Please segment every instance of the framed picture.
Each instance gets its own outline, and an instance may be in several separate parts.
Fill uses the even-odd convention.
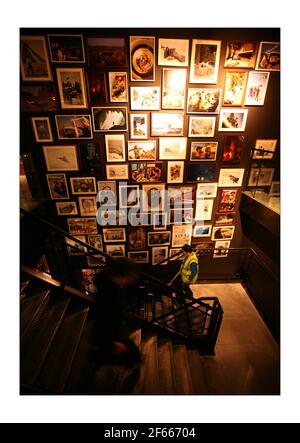
[[[220,117],[219,122],[219,126],[218,130],[221,131],[240,132],[245,130],[246,122],[247,120],[248,110],[244,109],[239,109],[231,108],[230,110],[225,109],[221,109]]]
[[[69,194],[67,185],[66,176],[65,174],[46,174],[49,189],[50,195],[52,200],[69,199]]]
[[[91,218],[71,218],[67,219],[70,234],[75,236],[83,234],[98,234],[96,219],[97,218],[93,217]]]
[[[171,232],[169,231],[161,231],[157,232],[148,232],[148,246],[168,245],[170,245],[171,241]]]
[[[191,137],[214,137],[216,120],[216,117],[202,117],[190,116],[189,119],[189,129],[188,136]]]
[[[117,195],[116,182],[114,181],[99,181],[97,182],[98,188],[98,192],[101,193],[101,198],[98,198],[98,202],[101,204],[102,203],[108,205],[109,201],[112,201],[114,206],[117,204]]]
[[[168,252],[169,248],[167,246],[165,247],[153,247],[152,250],[152,265],[155,266],[159,264],[168,258]],[[162,264],[165,264],[166,266],[167,262],[166,262]]]
[[[189,62],[189,40],[185,39],[163,39],[159,38],[158,41],[158,65],[165,66],[183,67],[187,67]]]
[[[256,142],[255,149],[260,150],[262,152],[256,151],[253,152],[253,159],[273,159],[276,148],[277,143],[277,139],[257,139]],[[270,151],[268,152],[263,152],[265,151]]]
[[[224,67],[227,68],[254,68],[256,59],[258,46],[258,42],[252,41],[254,42],[242,41],[231,41],[233,40],[227,42],[227,46],[226,51]]]
[[[127,211],[123,209],[118,210],[117,211],[115,206],[109,206],[107,207],[98,209],[97,218],[98,224],[102,226],[127,226],[128,224]]]
[[[128,252],[128,258],[132,260],[137,263],[149,263],[149,251],[138,251],[136,252]]]
[[[221,193],[219,205],[219,211],[220,213],[227,212],[231,212],[234,210],[237,198],[237,190],[228,190],[224,189]]]
[[[75,240],[65,237],[65,243],[66,241],[68,255],[71,256],[84,255],[84,253],[87,253],[87,248],[85,247]],[[86,242],[86,239],[84,235],[83,236],[79,235],[81,236],[76,236],[76,240],[77,239],[81,241]]]
[[[20,36],[20,57],[22,80],[25,81],[51,81],[52,77],[47,51],[45,37],[41,36]]]
[[[234,218],[235,213],[219,213],[221,214],[216,214],[215,223],[215,225],[232,225]]]
[[[89,216],[96,216],[97,212],[97,208],[96,197],[87,196],[89,197],[84,196],[86,197],[78,197],[79,206],[80,210],[80,215],[84,217]]]
[[[228,250],[230,247],[230,241],[217,241],[215,242],[214,253],[213,258],[226,258],[228,255]]]
[[[273,168],[251,168],[248,182],[248,186],[271,186],[275,169]]]
[[[58,137],[60,140],[71,139],[89,139],[93,138],[92,134],[91,119],[90,115],[56,115],[55,117],[57,129]]]
[[[130,36],[130,67],[131,81],[155,81],[155,37],[135,36]]]
[[[70,146],[65,145],[61,146],[43,146],[44,157],[48,172],[57,171],[78,171],[78,164],[75,144]]]
[[[222,160],[222,165],[239,165],[241,161],[243,151],[244,147],[244,143],[245,137],[243,136],[231,136],[227,135],[229,136],[225,136],[223,151]]]
[[[128,144],[128,160],[131,161],[144,160],[148,160],[152,161],[157,159],[157,154],[156,141],[129,141]]]
[[[57,214],[60,216],[79,215],[78,214],[77,206],[75,201],[70,201],[66,202],[56,202]]]
[[[172,225],[176,225],[189,224],[193,223],[194,219],[193,218],[193,212],[194,212],[193,208],[186,208],[182,209],[176,208],[175,209],[171,209],[168,213],[169,218],[168,223]]]
[[[225,83],[223,99],[223,106],[242,106],[245,93],[246,86],[247,80],[247,71],[226,71],[225,78]]]
[[[202,199],[197,199],[196,204],[195,220],[200,221],[206,221],[211,220],[212,216],[212,212],[214,203],[214,199],[204,199],[200,198]]]
[[[119,188],[119,204],[120,208],[126,208],[139,207],[140,205],[140,190],[138,185],[120,185]]]
[[[127,107],[92,107],[92,111],[94,127],[94,131],[97,132],[126,131],[128,130],[127,123]]]
[[[185,186],[171,187],[172,186],[168,187],[168,207],[173,207],[171,206],[180,207],[192,207],[193,203],[194,203],[193,192],[193,186]]]
[[[185,162],[183,161],[168,161],[167,179],[167,183],[173,184],[178,183],[183,183],[184,175],[184,170]]]
[[[212,232],[212,239],[213,241],[218,240],[231,240],[233,237],[235,229],[235,226],[226,226],[222,227],[213,227]]]
[[[201,113],[212,114],[218,114],[220,110],[221,103],[222,89],[194,88],[188,88],[187,109],[187,113],[193,113],[197,114]]]
[[[100,147],[99,143],[91,142],[85,143],[79,143],[79,150],[81,163],[81,167],[82,171],[92,175],[100,174],[102,170]]]
[[[131,110],[146,111],[156,110],[160,110],[160,87],[152,86],[154,87],[130,87],[131,103]]]
[[[182,249],[180,248],[170,248],[169,255],[170,262],[171,261],[173,261],[177,260],[182,259],[182,255],[177,256],[177,255],[177,254],[181,252],[182,254]],[[176,257],[174,257],[175,255],[176,255]]]
[[[145,114],[130,114],[130,138],[133,139],[147,139],[148,137],[148,114],[143,113]]]
[[[31,119],[32,123],[36,142],[52,142],[53,138],[51,128],[50,121],[49,117],[31,117]]]
[[[125,242],[126,240],[126,233],[125,228],[115,228],[105,229],[104,227],[103,232],[103,236],[104,242],[116,243],[121,242]]]
[[[270,196],[280,196],[280,181],[272,181],[271,187],[269,193]]]
[[[196,253],[200,255],[201,257],[204,256],[208,256],[212,254],[212,250],[214,250],[214,242],[210,241],[206,242],[204,242],[197,240],[199,241],[193,241],[192,246]]]
[[[186,69],[181,69],[163,68],[162,87],[162,109],[170,109],[177,110],[184,109],[185,105],[186,77]]]
[[[32,86],[24,85],[26,86],[21,85],[20,90],[20,107],[22,112],[57,112],[57,102],[55,90],[53,84],[43,84],[41,85],[36,85]]]
[[[87,236],[87,240],[88,244],[95,248],[96,249],[100,249],[98,250],[103,251],[103,243],[102,236],[98,234],[99,235],[89,235]]]
[[[167,138],[161,138],[159,142],[159,156],[160,160],[186,160],[187,138],[183,137],[178,138],[174,137]]]
[[[136,211],[138,212],[133,211],[130,211],[129,215],[128,213],[128,223],[132,226],[150,226],[151,224],[151,216],[152,214],[146,212]]]
[[[187,182],[209,182],[214,180],[215,178],[215,166],[213,165],[204,164],[188,163],[187,168],[187,179],[186,177]]]
[[[103,103],[107,103],[108,100],[106,83],[105,74],[104,72],[88,72],[87,76],[88,78],[88,88],[90,103],[93,104]]]
[[[84,50],[83,39],[82,35],[76,35],[54,34],[49,34],[48,39],[51,61],[53,63],[85,63],[85,55]]]
[[[280,42],[269,42],[261,41],[260,44],[259,49],[256,66],[255,70],[280,71]]]
[[[106,250],[106,253],[113,257],[113,258],[124,257],[126,256],[125,249],[125,245],[107,245],[105,246]]]
[[[137,227],[130,228],[127,230],[128,234],[128,239],[127,241],[129,250],[135,250],[133,251],[140,250],[144,250],[146,247],[146,233],[145,229],[139,226]]]
[[[197,187],[196,196],[197,200],[199,198],[212,198],[216,197],[217,193],[217,188],[218,184],[216,183],[205,183],[207,184],[198,183]]]
[[[162,181],[162,162],[156,162],[154,163],[130,163],[131,173],[131,180],[137,183],[143,183],[158,182]]]
[[[124,134],[105,134],[106,157],[107,162],[122,162],[126,160],[125,147],[125,139]]]
[[[97,190],[96,189],[96,182],[95,177],[71,177],[70,180],[71,188],[72,192],[74,195],[87,194],[96,194]]]
[[[128,164],[115,164],[113,165],[106,165],[106,171],[107,179],[110,180],[128,180],[129,178],[129,171]]]
[[[109,77],[109,85],[110,101],[113,102],[117,103],[128,102],[128,83],[127,72],[110,72],[108,73]]]
[[[209,40],[204,40],[192,39],[192,48],[190,70],[190,83],[216,84],[218,79],[218,75],[219,63],[221,47],[221,41]]]
[[[216,161],[218,142],[191,142],[190,161]]]
[[[165,207],[165,184],[157,184],[155,185],[143,185],[142,190],[142,198],[143,196],[142,205],[143,211],[152,213],[155,212],[163,211]]]
[[[190,245],[191,243],[193,226],[191,225],[173,225],[172,228],[172,248],[179,248],[186,244]]]
[[[238,187],[242,186],[244,173],[245,169],[236,168],[232,169],[226,169],[220,169],[220,172],[218,186],[221,187]]]
[[[152,112],[151,117],[151,136],[184,136],[184,113],[170,113]]]
[[[268,83],[270,74],[269,72],[251,71],[248,76],[248,80],[246,92],[245,102],[245,106],[263,106],[264,104]]]
[[[154,213],[153,216],[153,229],[156,230],[165,230],[167,229],[168,221],[168,214],[166,213]]]
[[[83,68],[57,68],[56,70],[59,93],[61,105],[61,109],[82,109],[87,108],[87,99],[86,94],[84,72]]]
[[[196,225],[194,228],[193,233],[193,237],[208,237],[211,235],[212,225]]]
[[[127,66],[126,47],[125,38],[109,37],[87,37],[88,61],[89,67],[98,68],[121,68]]]

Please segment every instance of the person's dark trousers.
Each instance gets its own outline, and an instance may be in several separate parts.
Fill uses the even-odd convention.
[[[184,303],[185,297],[188,298],[192,299],[193,298],[193,294],[191,289],[190,289],[189,285],[183,283],[182,280],[181,276],[180,275],[174,280],[173,284],[178,290],[181,293],[177,294],[177,298],[178,304],[182,305]]]

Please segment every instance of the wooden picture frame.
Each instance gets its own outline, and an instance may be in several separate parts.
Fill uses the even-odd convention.
[[[26,82],[35,81],[41,82],[52,81],[52,75],[49,61],[48,56],[45,37],[43,36],[20,36],[20,61],[21,67],[22,81]]]
[[[86,90],[84,68],[56,68],[57,81],[61,106],[61,109],[65,110],[80,109],[85,109],[88,107]]]
[[[33,128],[36,143],[37,142],[53,142],[53,137],[50,122],[50,118],[48,117],[31,117],[31,120]]]

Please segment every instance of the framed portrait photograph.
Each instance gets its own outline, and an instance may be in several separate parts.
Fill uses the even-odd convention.
[[[127,242],[129,250],[134,250],[134,251],[138,250],[142,250],[146,249],[146,240],[147,238],[145,229],[137,225],[135,225],[139,227],[136,227],[128,228],[127,233],[128,233],[128,237]]]
[[[233,212],[229,212],[231,213],[217,213],[216,216],[215,221],[215,225],[232,225],[234,221],[234,217],[235,213]]]
[[[187,67],[189,63],[189,39],[170,39],[158,38],[158,65],[163,66]]]
[[[165,184],[156,184],[154,185],[143,185],[142,190],[142,208],[144,212],[150,213],[163,211],[165,207]]]
[[[166,213],[153,213],[153,229],[156,230],[165,230],[167,229],[168,221],[168,214]]]
[[[79,151],[81,163],[81,170],[91,175],[100,174],[102,170],[101,158],[100,151],[100,147],[99,143],[94,142],[90,142],[80,143],[79,146]]]
[[[237,190],[229,190],[223,189],[221,193],[219,204],[219,209],[217,210],[221,213],[234,211],[237,198]]]
[[[103,240],[101,235],[97,234],[98,235],[93,234],[87,236],[87,240],[88,244],[96,249],[98,249],[101,251],[103,251]]]
[[[129,141],[128,144],[128,160],[131,161],[144,160],[148,160],[152,161],[157,159],[157,152],[156,141]]]
[[[45,36],[20,36],[20,57],[22,80],[25,81],[52,81],[52,76],[47,50]]]
[[[230,247],[230,241],[217,241],[215,242],[213,258],[226,258],[228,255],[228,250]]]
[[[230,70],[225,72],[225,82],[223,98],[223,106],[242,106],[245,94],[247,79],[248,71],[232,71]]]
[[[149,263],[149,251],[139,251],[135,252],[128,252],[128,258],[132,260],[136,263],[141,263],[141,264],[145,263]]]
[[[212,114],[218,114],[220,110],[222,93],[222,89],[197,88],[188,88],[187,107],[187,113],[193,113],[197,114],[201,113]]]
[[[248,181],[248,186],[271,186],[275,169],[273,168],[257,168],[253,167],[255,168],[251,168]]]
[[[212,198],[216,197],[217,193],[217,189],[218,185],[217,183],[198,183],[196,193],[196,197],[197,199],[202,198]]]
[[[127,50],[126,45],[125,38],[113,37],[99,37],[87,37],[88,62],[89,66],[93,68],[122,68],[127,66],[127,56],[126,58]]]
[[[160,264],[160,263],[168,258],[168,253],[169,249],[166,245],[165,247],[153,247],[152,250],[152,265],[155,266]],[[166,266],[167,262],[166,262],[162,264],[165,264]]]
[[[245,106],[263,106],[264,104],[267,89],[270,73],[271,72],[250,71],[248,75],[248,80],[245,98]]]
[[[171,241],[171,231],[157,231],[155,232],[148,232],[148,246],[169,245],[170,245]]]
[[[261,41],[259,47],[258,56],[255,70],[280,71],[280,42],[271,42]]]
[[[83,253],[87,253],[87,248],[85,247],[75,240],[65,237],[65,242],[67,246],[67,251],[69,256],[78,255],[86,255]],[[76,236],[76,240],[77,239],[81,241],[86,242],[86,237],[83,235],[79,235],[81,236]]]
[[[48,37],[48,41],[49,45],[51,62],[54,63],[85,63],[85,55],[82,35],[51,34],[46,37]]]
[[[258,139],[257,141],[256,139],[255,149],[259,150],[262,152],[256,151],[253,152],[253,159],[273,159],[276,148],[277,143],[277,139]],[[268,152],[263,152],[265,151],[270,151]]]
[[[193,237],[208,237],[211,235],[212,225],[195,225],[194,228],[193,233]]]
[[[189,119],[189,127],[188,136],[191,137],[214,137],[216,120],[216,117],[206,117],[194,116],[190,116]]]
[[[59,140],[72,139],[89,139],[93,138],[92,134],[92,130],[91,119],[90,115],[56,115],[55,117],[58,136]]]
[[[162,181],[162,162],[148,163],[138,163],[130,163],[131,173],[131,181],[138,183],[143,183],[158,182]]]
[[[204,221],[206,221],[211,220],[212,216],[213,207],[214,203],[214,199],[208,199],[198,198],[196,202],[195,220],[203,222]]]
[[[121,242],[125,242],[126,240],[126,232],[125,228],[103,228],[103,236],[104,242],[116,243]]]
[[[159,141],[159,156],[160,160],[186,160],[187,138],[185,137],[169,137],[167,138],[161,138]]]
[[[184,136],[184,113],[171,113],[151,112],[151,137],[158,136],[164,136],[168,137],[173,136]]]
[[[163,68],[162,87],[162,109],[183,110],[185,106],[186,85],[187,77],[185,69],[181,69]]]
[[[96,216],[97,212],[97,208],[96,197],[88,196],[84,196],[86,197],[78,197],[79,208],[80,210],[80,215],[84,217],[89,216]]]
[[[70,180],[71,188],[72,192],[74,195],[87,194],[96,194],[97,191],[96,186],[96,181],[95,177],[71,177]]]
[[[69,193],[67,185],[66,176],[65,174],[46,174],[49,190],[51,199],[54,200],[62,200],[69,199]]]
[[[192,48],[190,68],[190,83],[216,84],[218,79],[219,62],[221,49],[221,41],[211,40],[204,40],[192,39]]]
[[[66,202],[56,202],[57,215],[62,216],[78,215],[78,213],[77,206],[75,201],[70,201]]]
[[[108,73],[109,79],[109,84],[110,102],[120,103],[124,102],[128,102],[128,83],[127,72],[110,72]]]
[[[212,239],[213,241],[220,240],[231,240],[233,237],[235,229],[235,226],[223,226],[225,227],[219,226],[221,227],[213,227],[212,232]]]
[[[218,142],[191,142],[190,159],[190,161],[216,161]]]
[[[37,142],[52,142],[53,138],[51,128],[50,121],[49,117],[31,117],[32,124],[35,138],[36,143]]]
[[[115,164],[113,165],[106,165],[106,171],[107,179],[110,180],[128,180],[129,178],[129,171],[128,164]]]
[[[83,234],[98,234],[96,219],[97,218],[93,217],[91,218],[71,218],[67,219],[68,223],[69,231],[70,234],[75,236]]]
[[[84,68],[56,68],[57,79],[60,99],[62,109],[82,109],[87,108],[87,100],[85,84],[84,72]]]
[[[231,40],[227,42],[225,59],[224,68],[250,68],[254,69],[255,65],[258,47],[258,42],[254,41],[243,41]]]
[[[140,205],[140,190],[138,185],[119,185],[119,204],[120,208],[126,208],[139,207]]]
[[[123,131],[128,131],[127,118],[127,107],[92,107],[92,111],[94,127],[94,132],[102,132]]]
[[[44,157],[47,169],[49,172],[60,171],[77,171],[79,170],[76,151],[76,146],[74,145],[69,146],[65,145],[61,146],[43,146]]]
[[[187,171],[186,178],[187,182],[207,182],[214,181],[215,177],[215,165],[201,164],[192,163],[188,163],[187,167]]]
[[[234,168],[232,169],[226,168],[227,169],[220,169],[220,172],[218,186],[221,187],[238,187],[242,186],[244,174],[245,169],[239,168]]]
[[[148,137],[148,119],[149,115],[145,113],[143,114],[130,114],[130,138],[133,139],[147,139]]]
[[[193,227],[190,223],[185,225],[173,225],[172,228],[172,248],[179,248],[186,244],[191,245]]]
[[[122,162],[126,160],[125,147],[125,139],[124,134],[105,134],[106,157],[107,162]]]
[[[160,87],[155,86],[151,87],[130,87],[131,105],[131,110],[136,111],[143,111],[160,110]]]
[[[219,126],[218,130],[225,132],[227,131],[232,132],[240,132],[245,131],[246,122],[247,120],[248,110],[246,109],[230,108],[232,109],[221,109],[219,122]]]
[[[244,143],[245,137],[243,136],[236,136],[227,135],[229,136],[225,136],[224,143],[222,158],[222,165],[239,165],[241,161],[242,155],[244,148]]]
[[[168,161],[167,178],[167,183],[173,184],[178,183],[183,183],[184,175],[184,170],[185,162],[183,161]]]
[[[91,104],[107,103],[108,99],[107,89],[106,82],[105,73],[103,72],[89,72],[87,73],[88,83],[88,87],[89,99]]]
[[[125,245],[119,244],[117,245],[106,245],[105,247],[107,255],[108,254],[114,258],[123,257],[127,256],[126,255],[125,249]]]
[[[129,40],[130,44],[130,69],[131,81],[155,81],[155,37],[143,36],[130,36]]]
[[[55,89],[53,84],[43,84],[41,85],[21,85],[20,90],[20,108],[22,112],[57,112],[57,101]]]

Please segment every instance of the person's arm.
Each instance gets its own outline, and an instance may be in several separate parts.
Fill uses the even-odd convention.
[[[190,268],[191,269],[190,282],[191,282],[196,275],[198,270],[198,267],[196,263],[191,263]]]

